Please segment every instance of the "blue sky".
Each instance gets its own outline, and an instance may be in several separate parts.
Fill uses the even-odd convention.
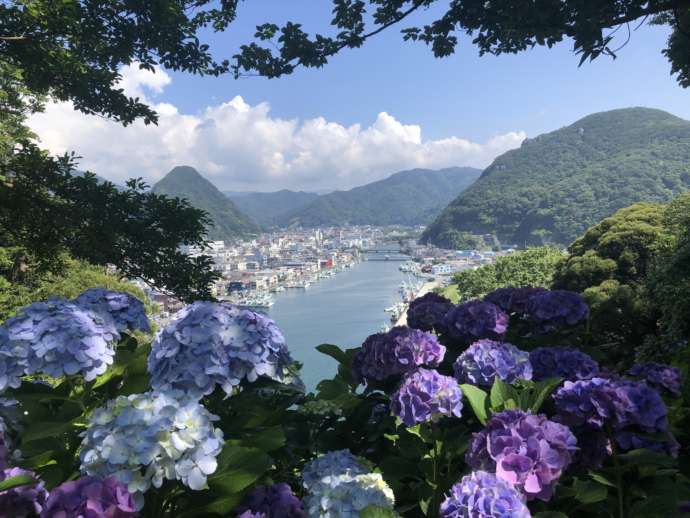
[[[403,42],[399,31],[395,26],[367,42],[362,49],[345,50],[322,69],[300,69],[290,76],[272,80],[260,78],[201,77],[161,70],[156,75],[133,68],[123,70],[123,88],[153,104],[161,116],[157,128],[136,124],[128,128],[74,112],[69,103],[56,103],[31,121],[44,146],[57,154],[73,150],[83,157],[81,166],[117,182],[138,175],[153,183],[178,164],[193,165],[222,189],[271,191],[284,188],[308,190],[344,189],[381,179],[397,171],[417,167],[436,168],[454,166],[486,167],[497,156],[520,145],[522,139],[557,129],[593,112],[632,106],[654,106],[690,120],[689,91],[678,86],[662,53],[668,33],[666,28],[645,26],[636,30],[616,60],[604,57],[580,67],[568,41],[551,49],[539,48],[516,55],[482,56],[466,37],[452,57],[437,60],[423,43]],[[204,35],[219,59],[232,57],[242,43],[251,42],[257,23],[302,22],[307,31],[329,32],[330,0],[263,0],[241,2],[237,20],[226,33]],[[409,24],[424,24],[440,14],[439,7],[409,19]],[[626,30],[618,31],[619,44],[625,40]]]
[[[552,49],[539,48],[517,55],[479,57],[476,47],[466,38],[453,57],[437,60],[424,44],[402,41],[398,28],[393,27],[371,40],[362,49],[346,50],[320,70],[301,70],[293,75],[273,80],[258,78],[197,78],[177,73],[164,98],[189,111],[195,111],[215,100],[241,95],[250,105],[268,100],[276,116],[308,118],[319,116],[345,124],[372,122],[380,110],[390,113],[400,121],[420,124],[429,139],[458,134],[480,140],[518,128],[526,131],[531,136],[566,125],[589,113],[615,108],[640,105],[660,108],[690,119],[689,92],[679,87],[670,74],[670,66],[661,53],[667,37],[667,28],[644,26],[636,31],[617,59],[603,58],[578,68],[579,57],[572,53],[571,42],[565,42]],[[302,22],[308,31],[328,30],[331,3],[324,0],[262,0],[241,3],[237,22],[229,32],[210,38],[218,56],[231,56],[241,43],[250,41],[256,24],[267,21],[280,24],[288,20]],[[440,11],[436,9],[410,20],[424,22]],[[623,29],[617,33],[622,37],[626,35]]]

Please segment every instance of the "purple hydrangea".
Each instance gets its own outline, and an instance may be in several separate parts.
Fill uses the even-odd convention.
[[[103,318],[112,318],[119,332],[132,331],[150,331],[150,324],[146,313],[144,304],[138,299],[129,293],[110,290],[102,288],[93,288],[85,291],[73,300],[76,304],[99,314]]]
[[[85,476],[75,480],[65,482],[52,490],[47,500],[42,516],[46,518],[69,518],[73,517],[88,518],[114,517],[121,518],[128,518],[137,516],[134,501],[126,486],[113,477],[103,479],[89,476]]]
[[[489,340],[479,340],[471,345],[458,357],[453,366],[456,379],[461,382],[484,386],[491,386],[496,376],[507,383],[513,383],[520,379],[528,380],[532,378],[532,367],[530,363],[529,354],[508,343]]]
[[[484,299],[487,302],[493,303],[504,311],[510,314],[524,315],[527,309],[527,305],[530,297],[535,294],[547,291],[543,288],[533,287],[521,287],[519,288],[511,287],[497,289],[485,296]]]
[[[619,379],[591,378],[593,379],[565,383],[553,396],[560,421],[572,426],[587,425],[596,429],[610,430],[614,433],[617,444],[624,450],[642,447],[665,450],[672,454],[677,453],[677,445],[668,432],[667,407],[657,391],[641,382]],[[667,441],[651,441],[639,434],[656,434],[666,435]]]
[[[399,376],[422,366],[436,367],[443,360],[446,350],[444,346],[440,344],[435,336],[417,329],[401,326],[397,326],[387,332],[374,334],[367,338],[353,360],[352,368],[355,379],[370,382],[374,380],[380,381],[393,376]]]
[[[0,481],[4,481],[11,478],[24,475],[29,476],[37,480],[37,483],[19,486],[0,492],[0,516],[5,517],[20,518],[33,517],[39,515],[44,508],[48,494],[44,486],[44,482],[39,480],[35,473],[19,468],[11,468],[0,471]]]
[[[441,505],[439,514],[439,518],[530,518],[531,514],[524,502],[524,497],[510,485],[493,474],[483,471],[475,471],[465,476],[457,483],[453,485],[448,495]]]
[[[680,396],[681,391],[682,377],[679,369],[671,366],[654,362],[635,364],[626,374],[642,380],[657,390],[666,390],[676,396]]]
[[[407,314],[407,325],[412,328],[419,329],[424,331],[441,330],[444,315],[453,307],[452,301],[434,292],[430,292],[410,302]]]
[[[482,469],[495,472],[498,477],[522,491],[528,499],[540,499],[547,502],[552,497],[555,484],[571,462],[577,447],[577,440],[567,426],[548,420],[544,415],[535,415],[519,410],[507,410],[494,415],[489,421],[484,430],[473,435],[466,457],[467,464],[474,469]]]
[[[282,483],[269,486],[263,485],[255,487],[245,498],[243,503],[237,510],[239,517],[254,517],[259,516],[267,518],[306,518],[306,514],[303,508],[302,502],[293,493],[289,485]]]
[[[562,347],[542,347],[532,350],[529,356],[533,371],[533,380],[540,381],[550,378],[563,378],[568,380],[587,379],[596,376],[599,371],[599,366],[590,356],[574,348]]]
[[[0,391],[7,387],[19,387],[20,375],[41,373],[54,377],[81,373],[88,382],[104,373],[109,365],[113,363],[114,353],[114,345],[119,339],[119,334],[111,317],[104,318],[100,315],[66,300],[55,299],[44,302],[37,302],[23,309],[18,315],[7,320],[4,325],[7,335],[5,339],[0,338]]]
[[[253,383],[260,375],[279,381],[286,380],[288,367],[292,360],[287,348],[284,337],[274,321],[264,315],[224,303],[196,302],[178,312],[167,326],[158,333],[148,359],[148,370],[151,375],[151,385],[156,390],[180,390],[195,398],[212,393],[216,386],[220,386],[228,396],[244,379]]]
[[[405,378],[398,389],[391,397],[391,412],[400,418],[406,426],[410,427],[423,422],[434,421],[443,416],[451,416],[460,417],[462,408],[462,391],[454,378],[442,375],[434,370],[419,368]]]
[[[508,328],[509,316],[497,306],[488,302],[475,300],[453,307],[445,316],[442,323],[444,333],[452,339],[467,343],[486,338],[499,340],[503,338]]]
[[[574,326],[587,319],[589,315],[589,309],[583,297],[575,292],[564,290],[553,290],[532,294],[529,298],[526,311],[530,320],[538,332],[544,333],[558,330],[564,327]]]

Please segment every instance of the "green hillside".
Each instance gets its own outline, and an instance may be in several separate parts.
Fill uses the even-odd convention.
[[[228,240],[260,232],[260,227],[245,215],[223,194],[208,180],[206,179],[193,168],[188,166],[179,166],[174,168],[163,178],[153,186],[153,191],[158,194],[162,194],[172,197],[186,198],[194,207],[205,210],[213,222],[213,227],[209,230],[208,238],[212,240]]]
[[[298,224],[305,227],[334,226],[353,224],[390,225],[394,224],[407,225],[425,224],[432,220],[451,200],[475,181],[482,172],[476,168],[455,167],[438,170],[417,169],[396,173],[385,179],[345,191],[337,191],[322,195],[304,207],[285,215],[282,224]]]
[[[631,108],[599,113],[588,116],[567,127],[525,141],[520,148],[506,153],[497,158],[474,184],[458,196],[425,231],[422,240],[443,246],[445,237],[454,232],[494,233],[504,242],[521,244],[570,243],[592,225],[619,209],[640,201],[667,201],[682,191],[690,188],[690,122],[659,110],[644,108]]]
[[[316,193],[300,191],[284,190],[274,192],[224,192],[242,212],[264,227],[279,226],[283,221],[282,216],[300,209],[320,196]]]

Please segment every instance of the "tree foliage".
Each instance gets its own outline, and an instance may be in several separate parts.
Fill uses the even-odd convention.
[[[235,18],[238,0],[158,0],[154,2],[135,2],[116,0],[83,1],[25,0],[10,0],[0,3],[0,61],[18,70],[25,86],[35,94],[73,102],[75,108],[85,113],[102,115],[127,124],[141,117],[147,124],[158,120],[153,110],[138,99],[127,97],[119,85],[121,66],[136,63],[142,68],[152,71],[156,64],[169,69],[204,75],[217,75],[229,71],[229,61],[216,62],[211,55],[209,46],[199,40],[199,32],[206,28],[222,32]]]
[[[663,53],[671,63],[672,70],[682,87],[690,86],[690,39],[688,32],[690,12],[685,0],[650,1],[634,0],[601,0],[594,2],[575,0],[546,0],[538,2],[526,2],[519,0],[488,2],[477,0],[458,0],[448,3],[437,0],[333,0],[333,18],[331,23],[336,35],[317,34],[312,36],[304,31],[300,23],[289,22],[281,28],[272,22],[257,26],[256,41],[243,46],[233,65],[235,76],[253,72],[270,78],[292,73],[298,66],[321,68],[335,55],[344,49],[361,47],[368,39],[392,26],[411,21],[416,13],[442,4],[440,15],[424,26],[407,26],[402,29],[403,40],[422,42],[430,46],[434,55],[439,58],[451,55],[460,44],[463,35],[469,36],[481,55],[517,53],[539,46],[551,47],[565,39],[572,39],[574,51],[580,56],[580,64],[604,55],[615,58],[620,49],[614,41],[614,35],[621,27],[631,35],[631,24],[641,24],[648,20],[671,27],[671,36]]]
[[[52,271],[41,270],[26,253],[22,248],[0,248],[0,322],[14,315],[21,308],[35,302],[55,297],[72,299],[90,288],[101,287],[117,291],[128,292],[143,301],[147,300],[145,294],[134,285],[107,271],[106,267],[93,265],[64,256],[59,258],[59,267]]]
[[[65,252],[74,258],[98,265],[114,265],[122,275],[132,278],[140,278],[161,290],[174,294],[186,301],[210,297],[210,284],[218,276],[210,270],[210,257],[187,258],[178,248],[182,244],[202,246],[205,242],[204,234],[208,220],[204,212],[190,206],[186,201],[153,194],[141,180],[131,180],[122,191],[109,182],[101,183],[93,175],[75,176],[73,159],[67,157],[51,158],[31,143],[27,143],[4,163],[0,163],[0,175],[7,179],[0,187],[0,246],[22,247],[36,259],[36,266],[41,271],[54,271],[59,268],[59,256]]]
[[[523,287],[528,286],[549,288],[552,284],[556,266],[563,258],[563,254],[559,249],[552,247],[537,247],[498,258],[494,264],[483,265],[476,269],[463,271],[455,275],[453,282],[457,287],[460,302],[482,297],[495,289],[505,287]]]

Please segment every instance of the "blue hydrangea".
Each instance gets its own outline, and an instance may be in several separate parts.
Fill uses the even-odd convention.
[[[459,482],[452,486],[449,494],[441,505],[439,518],[530,518],[531,514],[524,502],[524,497],[509,484],[492,474],[484,471],[475,471],[463,477]]]
[[[150,392],[118,397],[95,411],[90,417],[80,450],[81,470],[86,474],[103,478],[113,476],[125,484],[134,497],[139,510],[143,504],[143,494],[151,486],[160,487],[165,479],[178,480],[195,491],[205,487],[207,476],[215,472],[217,465],[216,458],[223,446],[223,433],[212,425],[217,418],[195,400],[177,398],[178,394]]]
[[[455,379],[449,376],[440,375],[437,371],[419,368],[405,378],[398,389],[391,397],[391,412],[400,418],[406,426],[410,427],[422,422],[435,421],[444,416],[449,416],[461,417],[463,392]]]
[[[146,313],[144,304],[138,299],[129,293],[110,290],[102,288],[93,288],[85,291],[74,300],[76,304],[95,312],[105,318],[112,317],[119,332],[132,331],[150,331],[150,324]]]
[[[529,356],[533,371],[533,380],[540,381],[550,378],[560,377],[568,380],[587,379],[599,374],[599,366],[590,356],[574,348],[562,347],[540,347],[530,352]]]
[[[8,337],[4,340],[0,338],[0,364],[4,364],[0,369],[5,383],[0,389],[18,386],[18,377],[24,374],[30,375],[40,373],[55,377],[81,373],[88,382],[104,373],[109,365],[113,363],[114,353],[114,345],[119,339],[119,334],[111,318],[104,318],[100,315],[61,298],[43,302],[37,302],[23,309],[18,315],[7,320],[4,326]]]
[[[284,337],[274,321],[264,315],[223,303],[197,302],[178,312],[167,326],[159,332],[152,346],[148,361],[148,370],[151,375],[151,386],[157,390],[178,389],[193,397],[200,397],[212,393],[216,386],[220,386],[228,395],[245,379],[253,383],[260,375],[279,381],[286,381],[287,369],[292,360],[286,346]]]
[[[660,391],[665,390],[675,396],[680,396],[681,392],[682,380],[681,372],[678,368],[667,365],[654,362],[649,362],[635,365],[627,372],[628,375],[642,380],[652,387]]]
[[[461,382],[484,386],[491,386],[497,376],[502,380],[508,383],[513,383],[519,379],[528,380],[532,378],[532,368],[528,353],[509,343],[490,340],[479,340],[471,345],[458,357],[453,366],[456,379]]]
[[[354,456],[347,450],[340,450],[318,457],[305,465],[302,473],[303,483],[307,493],[304,502],[307,513],[310,518],[352,518],[358,516],[360,511],[370,506],[392,509],[395,503],[393,493],[380,474],[371,472],[366,462]]]

